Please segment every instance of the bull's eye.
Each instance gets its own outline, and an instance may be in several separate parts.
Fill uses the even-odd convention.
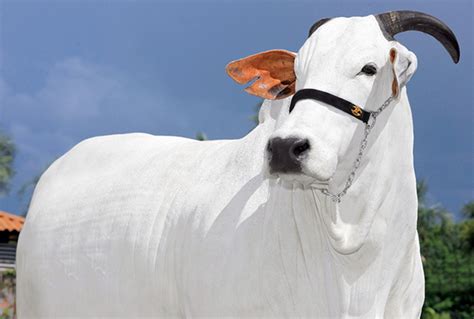
[[[362,73],[371,76],[375,75],[377,73],[377,69],[375,65],[373,63],[369,63],[364,66],[359,73],[359,74]]]

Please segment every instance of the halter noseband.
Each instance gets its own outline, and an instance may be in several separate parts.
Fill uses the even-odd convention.
[[[362,108],[346,100],[339,97],[326,92],[314,89],[302,89],[297,91],[292,98],[290,105],[289,112],[293,110],[297,102],[301,100],[311,99],[320,101],[330,105],[358,119],[365,123],[368,123],[371,113],[362,109]]]

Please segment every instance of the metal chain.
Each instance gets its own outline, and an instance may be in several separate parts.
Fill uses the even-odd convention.
[[[354,180],[357,171],[361,163],[362,158],[365,150],[367,146],[368,140],[369,135],[376,123],[377,118],[383,110],[387,108],[394,98],[391,95],[376,111],[371,112],[370,117],[365,126],[364,136],[360,144],[359,152],[355,160],[351,171],[347,179],[344,187],[342,191],[336,194],[331,193],[328,189],[322,189],[321,192],[326,195],[330,197],[334,202],[340,203],[342,197],[346,194],[348,190],[351,186]]]

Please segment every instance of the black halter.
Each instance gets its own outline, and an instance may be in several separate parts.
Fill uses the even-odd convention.
[[[290,105],[289,112],[293,110],[297,102],[301,100],[311,99],[320,101],[333,106],[340,110],[349,114],[365,123],[367,123],[370,117],[371,113],[362,109],[362,108],[346,100],[326,92],[314,89],[303,89],[296,92],[292,98]]]

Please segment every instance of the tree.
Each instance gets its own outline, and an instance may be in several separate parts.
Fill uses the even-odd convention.
[[[256,104],[255,103],[254,109],[254,113],[250,118],[251,121],[256,125],[260,124],[259,123],[259,121],[258,117],[260,109],[263,104],[264,100],[261,100],[261,101]]]
[[[474,201],[471,201],[464,206],[461,210],[466,219],[462,222],[460,224],[461,239],[462,239],[464,243],[466,248],[472,253],[474,250]]]
[[[15,154],[15,146],[12,140],[6,135],[0,133],[0,195],[5,195],[9,190],[9,183],[11,179],[14,174],[13,165]]]
[[[461,209],[463,210],[461,210],[465,217],[469,219],[470,218],[474,218],[474,201],[470,201]]]
[[[203,141],[209,140],[208,139],[207,135],[203,132],[198,132],[196,135],[196,140]]]
[[[422,317],[431,319],[450,318],[474,318],[474,284],[473,273],[474,257],[472,253],[473,215],[474,206],[473,202],[467,204],[462,210],[467,219],[459,223],[454,223],[449,212],[439,205],[433,206],[427,206],[425,199],[427,188],[425,181],[420,181],[417,186],[419,202],[418,215],[418,229],[425,276],[425,303]]]

